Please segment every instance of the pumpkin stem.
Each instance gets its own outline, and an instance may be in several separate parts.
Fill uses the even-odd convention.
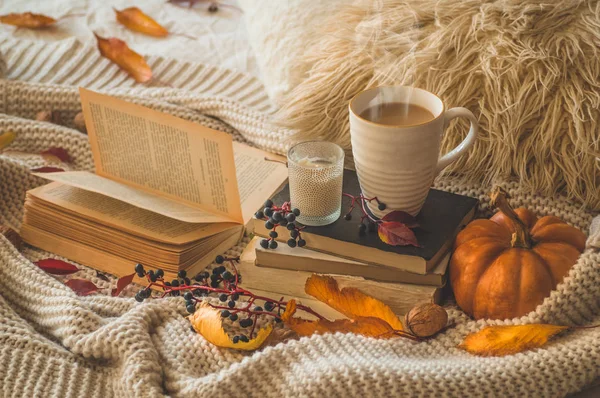
[[[512,221],[515,231],[512,236],[511,243],[512,247],[519,247],[528,249],[532,247],[532,240],[527,227],[520,218],[508,202],[509,194],[502,188],[496,185],[490,195],[490,204],[494,207],[498,208],[502,213]]]

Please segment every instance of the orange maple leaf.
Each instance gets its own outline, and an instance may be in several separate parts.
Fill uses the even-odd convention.
[[[4,24],[33,29],[39,29],[47,27],[56,23],[58,21],[55,19],[41,14],[37,14],[29,12],[23,13],[13,13],[1,16],[0,17],[0,22]]]
[[[551,337],[569,328],[568,326],[560,326],[544,324],[529,324],[527,325],[505,326],[489,326],[484,328],[477,332],[467,335],[459,347],[473,354],[481,356],[502,356],[511,355],[528,350],[541,347],[546,344]]]
[[[113,8],[116,14],[116,20],[129,29],[137,32],[156,37],[163,37],[167,36],[169,32],[166,29],[153,19],[144,13],[137,7],[130,7],[120,11]]]
[[[99,50],[102,56],[106,57],[128,73],[139,83],[144,83],[148,81],[152,78],[152,70],[145,61],[144,57],[130,49],[124,41],[116,38],[103,38],[95,34],[97,41]]]
[[[194,313],[188,317],[195,331],[200,334],[208,341],[214,345],[225,348],[234,348],[239,350],[252,351],[260,348],[270,335],[273,329],[273,325],[269,325],[259,330],[256,334],[255,338],[247,342],[239,341],[238,343],[234,343],[227,333],[223,330],[222,323],[223,319],[219,310],[212,307],[207,302],[202,302],[196,309]]]
[[[392,329],[400,331],[403,330],[402,322],[386,304],[370,296],[355,288],[347,288],[339,289],[337,281],[333,277],[314,274],[306,280],[305,289],[306,293],[312,296],[351,319],[356,320],[360,318],[378,318],[386,322]]]
[[[333,333],[338,332],[359,334],[370,337],[376,337],[387,338],[394,337],[394,329],[385,321],[379,318],[373,317],[358,317],[355,319],[340,319],[332,321],[325,319],[314,320],[309,320],[293,317],[296,311],[296,302],[292,299],[286,305],[286,309],[281,318],[287,326],[301,336],[309,336],[315,333]]]

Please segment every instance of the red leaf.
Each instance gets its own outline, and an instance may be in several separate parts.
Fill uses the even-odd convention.
[[[99,290],[99,288],[91,282],[86,280],[80,279],[72,279],[65,282],[65,284],[69,287],[80,296],[86,296]]]
[[[112,296],[117,296],[121,293],[123,289],[129,285],[133,280],[135,273],[133,273],[133,274],[121,277],[117,282],[117,286],[116,288],[112,290]]]
[[[395,210],[385,215],[382,219],[383,221],[390,222],[394,221],[395,222],[399,222],[406,225],[409,228],[415,228],[419,226],[419,225],[415,217],[403,211]]]
[[[392,221],[388,222],[379,223],[378,230],[378,235],[383,242],[394,246],[405,246],[410,245],[419,247],[416,237],[412,231],[404,224],[396,221]]]
[[[64,148],[56,147],[52,147],[40,153],[43,155],[50,155],[54,156],[60,160],[60,161],[68,163],[71,161],[70,157],[68,153]]]
[[[64,169],[50,166],[46,166],[44,167],[37,168],[35,169],[31,169],[32,172],[43,173],[59,172],[63,172],[65,171]]]
[[[38,260],[35,264],[39,266],[43,270],[48,273],[56,275],[67,275],[72,274],[80,270],[74,265],[61,260],[48,258],[48,259]]]

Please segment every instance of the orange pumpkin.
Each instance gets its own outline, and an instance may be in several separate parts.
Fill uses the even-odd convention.
[[[534,213],[524,208],[512,209],[507,200],[507,193],[497,187],[491,194],[491,205],[500,209],[491,219],[479,219],[471,222],[458,234],[453,255],[450,264],[450,281],[457,303],[463,311],[475,318],[504,319],[522,316],[534,310],[565,277],[584,249],[586,237],[580,230],[565,223],[557,217],[547,216],[538,219]]]

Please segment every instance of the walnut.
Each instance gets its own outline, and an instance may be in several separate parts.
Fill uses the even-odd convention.
[[[436,304],[430,303],[414,306],[405,316],[405,326],[413,335],[420,337],[429,337],[434,335],[446,327],[448,320],[448,314],[444,308]]]

